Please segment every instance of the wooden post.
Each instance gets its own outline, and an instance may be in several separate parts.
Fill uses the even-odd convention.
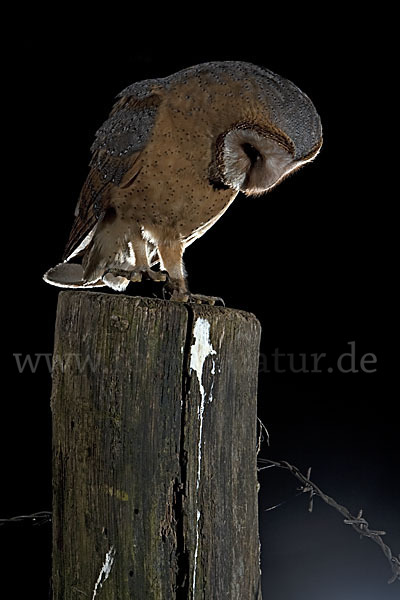
[[[159,600],[186,599],[201,600],[260,600],[260,582],[256,458],[256,403],[260,326],[254,315],[228,308],[182,304],[169,301],[81,291],[69,291],[60,293],[57,315],[53,369],[52,411],[53,415],[53,578],[54,600]]]

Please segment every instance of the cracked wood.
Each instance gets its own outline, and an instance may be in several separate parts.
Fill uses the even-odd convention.
[[[238,310],[97,293],[68,291],[60,294],[57,315],[53,372],[52,410],[53,416],[53,584],[55,600],[71,600],[95,595],[103,600],[158,599],[261,599],[260,585],[256,461],[256,399],[260,326],[254,316]],[[106,577],[98,579],[112,548]],[[62,360],[73,353],[79,361]]]

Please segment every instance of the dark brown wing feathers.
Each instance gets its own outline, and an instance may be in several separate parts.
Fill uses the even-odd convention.
[[[112,193],[113,188],[123,186],[125,175],[131,179],[137,175],[134,166],[141,152],[148,142],[153,128],[161,98],[160,93],[154,94],[138,99],[133,96],[124,96],[117,101],[112,110],[109,117],[96,133],[95,140],[91,148],[93,154],[90,164],[90,171],[81,191],[70,236],[64,252],[63,260],[67,260],[103,216],[108,206]]]

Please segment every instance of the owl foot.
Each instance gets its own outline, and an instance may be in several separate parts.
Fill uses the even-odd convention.
[[[138,267],[133,270],[127,270],[115,268],[108,270],[105,274],[110,274],[116,277],[123,277],[127,279],[131,282],[141,282],[142,278],[146,278],[156,282],[166,281],[167,277],[166,273],[159,271],[154,271],[148,267]]]
[[[217,303],[219,303],[225,306],[224,300],[220,297],[209,296],[198,294],[194,294],[188,293],[189,298],[185,301],[187,302],[199,304],[205,304],[214,305]]]
[[[224,307],[226,305],[221,297],[208,296],[199,294],[193,294],[183,287],[180,281],[175,281],[171,279],[164,285],[163,292],[164,297],[174,301],[186,303],[206,304],[213,305],[220,302]]]
[[[223,299],[219,297],[209,296],[198,294],[193,294],[189,292],[182,293],[178,292],[175,292],[171,295],[170,300],[187,303],[189,303],[215,305],[216,303],[220,303],[225,306]]]

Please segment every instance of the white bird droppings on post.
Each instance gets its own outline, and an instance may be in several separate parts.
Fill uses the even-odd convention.
[[[198,379],[200,392],[200,404],[198,408],[198,417],[200,422],[199,431],[198,454],[198,465],[196,487],[197,491],[199,487],[201,467],[201,452],[202,442],[203,420],[206,398],[203,382],[203,374],[204,364],[207,357],[216,353],[210,341],[210,324],[206,319],[198,318],[194,326],[193,335],[196,341],[191,345],[190,364],[190,369],[195,371]],[[213,383],[207,400],[212,403],[212,397]],[[213,359],[211,374],[215,375],[215,362]]]
[[[193,335],[195,338],[195,343],[191,346],[190,364],[190,368],[196,372],[199,384],[201,396],[203,397],[205,393],[202,381],[202,378],[204,363],[207,356],[217,354],[210,342],[210,324],[206,319],[198,318],[194,326]],[[214,365],[213,367],[213,374],[215,371]]]
[[[201,471],[202,449],[203,420],[206,401],[206,395],[203,383],[203,374],[204,364],[207,357],[216,353],[210,341],[210,324],[206,319],[198,318],[195,323],[193,333],[195,340],[191,347],[190,362],[190,368],[196,372],[200,391],[200,403],[198,408],[199,430],[198,453],[197,469],[196,492],[198,491],[200,483]],[[193,598],[195,593],[199,537],[199,529],[200,511],[197,509],[196,528],[196,541],[194,559],[193,582],[192,588]],[[213,382],[208,397],[208,401],[212,403]],[[211,375],[215,375],[215,359],[212,363]]]
[[[112,545],[109,550],[106,554],[105,561],[102,567],[98,578],[95,584],[94,591],[93,590],[92,600],[94,600],[96,596],[99,585],[100,589],[105,581],[106,581],[110,574],[114,560],[115,554],[115,549]]]

